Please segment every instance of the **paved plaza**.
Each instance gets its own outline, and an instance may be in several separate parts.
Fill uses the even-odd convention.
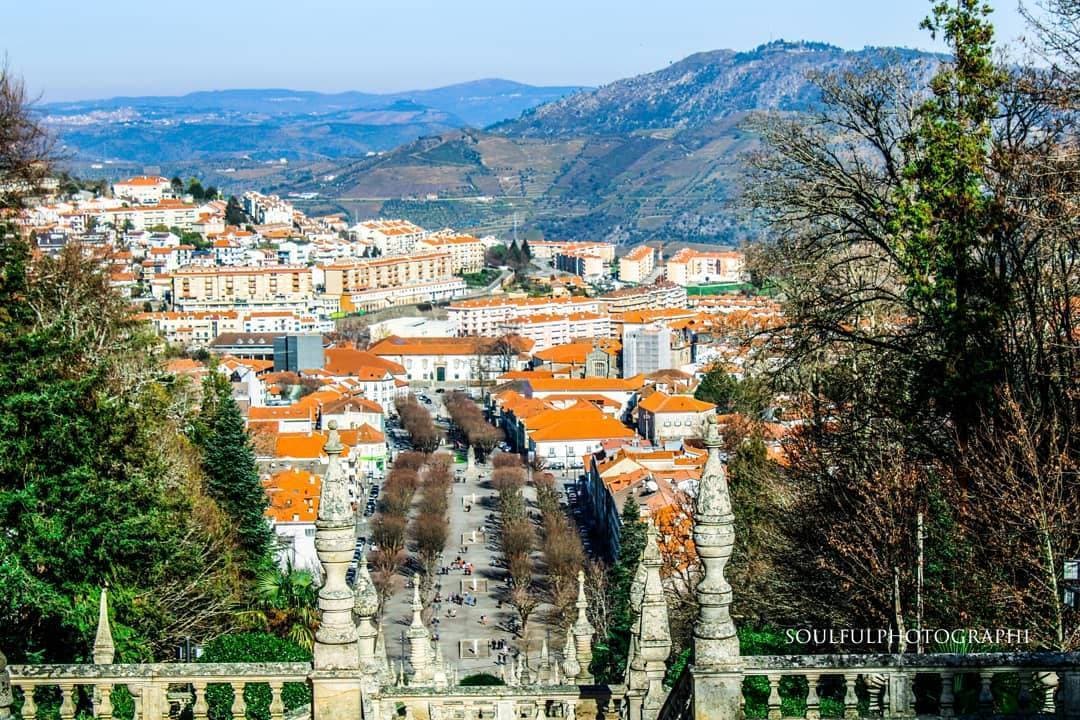
[[[423,617],[434,637],[438,637],[444,657],[456,665],[461,676],[481,672],[502,676],[499,651],[491,646],[492,641],[503,641],[504,653],[525,650],[534,661],[539,658],[542,642],[549,632],[544,623],[546,606],[541,606],[529,617],[527,642],[510,630],[518,620],[513,607],[498,603],[506,589],[504,570],[497,565],[502,558],[498,543],[496,495],[490,484],[491,463],[477,464],[472,472],[467,472],[465,462],[454,465],[456,480],[451,486],[449,509],[450,531],[442,565],[449,567],[458,559],[473,565],[471,575],[459,568],[435,578],[442,601],[425,610]],[[383,625],[389,658],[396,672],[400,660],[407,659],[408,647],[404,637],[412,618],[411,567],[407,564],[394,595],[389,599],[383,614]],[[434,416],[445,413],[437,395],[428,393],[435,402],[429,408]],[[469,597],[475,604],[449,602],[449,597],[455,594]],[[547,637],[552,653],[561,648],[561,639]],[[530,503],[535,497],[529,486],[522,492]]]

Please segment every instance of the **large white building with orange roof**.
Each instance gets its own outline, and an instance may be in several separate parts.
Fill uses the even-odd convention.
[[[140,204],[124,207],[105,209],[96,214],[97,221],[103,225],[110,225],[119,229],[128,228],[135,230],[144,230],[158,226],[177,227],[183,230],[190,230],[196,221],[198,206],[184,203],[178,200],[163,199],[155,204]]]
[[[169,179],[164,177],[141,175],[132,177],[113,184],[113,195],[117,198],[140,204],[158,204],[167,194],[171,193],[171,184]]]
[[[501,344],[495,337],[418,337],[406,338],[391,336],[376,343],[368,349],[373,354],[405,367],[407,380],[440,383],[468,384],[474,382],[493,380],[504,371],[525,369],[534,344],[531,340],[519,337],[508,338]]]
[[[350,233],[360,242],[368,244],[378,249],[382,255],[392,255],[410,253],[428,234],[426,230],[408,221],[399,219],[375,219],[361,222],[349,229]]]
[[[498,334],[514,334],[530,339],[535,343],[534,350],[543,350],[567,343],[580,338],[596,338],[607,339],[612,336],[612,327],[610,317],[605,313],[580,312],[567,314],[556,314],[540,313],[524,315],[509,319],[500,326]]]
[[[509,321],[516,317],[535,314],[558,315],[564,316],[579,313],[603,313],[603,304],[599,299],[577,296],[551,297],[496,296],[492,297],[461,300],[450,304],[448,308],[448,319],[453,334],[459,336],[477,335],[482,336],[492,336],[500,334],[502,327]]]
[[[747,278],[745,266],[745,254],[739,251],[703,251],[685,248],[675,253],[667,262],[665,271],[666,279],[678,285],[685,286],[715,283],[735,283],[744,282]]]
[[[605,441],[616,439],[632,440],[635,436],[634,431],[592,404],[582,400],[569,408],[542,411],[524,420],[528,458],[543,461],[546,466],[556,470],[583,467],[583,457],[599,450]]]

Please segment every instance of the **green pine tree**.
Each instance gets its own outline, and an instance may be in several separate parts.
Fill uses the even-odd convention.
[[[621,516],[619,556],[609,572],[611,616],[608,635],[596,647],[591,668],[599,683],[620,683],[624,676],[629,653],[631,629],[636,618],[631,605],[630,590],[646,541],[646,524],[641,518],[639,505],[633,497],[626,499]]]
[[[259,479],[254,450],[239,408],[232,396],[228,379],[215,370],[209,374],[203,385],[204,401],[195,439],[201,446],[208,492],[218,503],[232,522],[242,556],[243,565],[253,574],[264,568],[270,558],[273,546],[273,533],[265,517],[267,498]]]

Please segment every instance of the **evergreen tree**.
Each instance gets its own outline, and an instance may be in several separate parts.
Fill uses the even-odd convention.
[[[702,379],[695,392],[695,398],[699,400],[717,405],[718,411],[722,413],[726,413],[731,411],[738,393],[738,382],[722,367],[717,366],[709,370]]]
[[[625,501],[621,517],[619,556],[609,572],[610,582],[610,622],[608,636],[600,641],[595,649],[592,670],[598,682],[616,683],[622,681],[628,659],[631,632],[636,616],[631,605],[630,590],[646,541],[646,524],[641,518],[639,504],[631,497]]]
[[[239,408],[232,396],[228,379],[215,370],[205,379],[203,388],[204,398],[197,439],[201,447],[209,494],[215,499],[232,522],[242,554],[242,563],[253,574],[265,566],[273,546],[273,534],[265,517],[267,498],[259,479],[254,450]]]
[[[80,247],[70,246],[57,258],[31,259],[28,244],[0,225],[0,525],[0,645],[11,658],[66,662],[86,660],[92,642],[99,588],[109,581],[118,654],[126,660],[149,660],[170,655],[180,635],[209,636],[228,628],[227,608],[237,603],[236,571],[230,560],[231,533],[216,505],[205,495],[196,454],[172,421],[175,400],[158,378],[152,349],[156,340],[132,318],[130,305],[110,288],[106,274]],[[189,585],[199,577],[197,591]]]
[[[247,216],[238,200],[235,196],[230,196],[227,202],[225,217],[225,221],[229,225],[240,227],[248,222]]]

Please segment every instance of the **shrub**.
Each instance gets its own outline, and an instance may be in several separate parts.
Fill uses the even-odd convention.
[[[459,686],[501,686],[506,684],[501,678],[489,673],[475,673],[477,674],[468,675],[460,679]]]
[[[250,632],[223,635],[207,643],[198,661],[202,663],[311,662],[311,653],[293,642],[268,633]],[[244,699],[247,706],[247,719],[252,720],[270,720],[271,689],[266,683],[248,683],[244,690]],[[233,687],[227,684],[212,684],[207,687],[208,717],[212,720],[227,720],[232,717],[231,708],[234,696]],[[282,692],[282,700],[287,712],[311,703],[311,689],[306,683],[285,683]]]

